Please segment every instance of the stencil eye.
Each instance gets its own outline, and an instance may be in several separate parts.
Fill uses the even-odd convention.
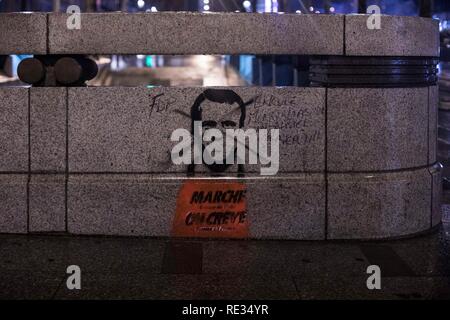
[[[203,125],[204,128],[215,128],[217,126],[217,122],[216,121],[208,120],[207,121],[203,121],[202,125]]]
[[[236,127],[237,124],[233,121],[229,120],[226,120],[221,123],[224,128],[227,128]]]

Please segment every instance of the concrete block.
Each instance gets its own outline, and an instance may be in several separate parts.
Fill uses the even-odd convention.
[[[439,163],[429,168],[429,171],[432,177],[432,207],[431,222],[431,226],[433,227],[441,223],[442,215],[441,204],[442,190],[443,192],[442,180],[443,166]]]
[[[4,87],[0,89],[0,113],[3,117],[0,117],[0,172],[24,172],[28,171],[28,89],[16,87]]]
[[[124,174],[108,175],[70,175],[68,189],[68,224],[69,232],[77,234],[94,234],[146,236],[170,236],[175,215],[180,188],[187,179],[165,176]],[[197,180],[208,183],[238,181],[244,183],[247,188],[247,216],[249,227],[249,237],[260,239],[323,239],[325,218],[325,187],[323,174],[288,176],[272,178],[247,177],[243,179],[231,179]]]
[[[428,161],[430,165],[437,161],[437,149],[438,127],[438,113],[439,95],[439,91],[438,86],[429,87],[429,146],[429,157]]]
[[[301,174],[303,175],[289,176],[282,175],[272,178],[255,179],[249,178],[244,181],[247,185],[248,215],[251,237],[257,239],[285,239],[308,240],[323,240],[325,236],[325,180],[323,174]]]
[[[328,239],[374,239],[389,238],[410,235],[425,231],[430,229],[431,204],[432,200],[431,179],[427,168],[397,172],[361,174],[350,173],[346,174],[328,174]]]
[[[68,185],[68,233],[80,234],[118,235],[139,236],[170,236],[172,221],[176,207],[177,194],[181,181],[169,179],[160,181],[156,178],[148,175],[70,175]]]
[[[29,191],[30,200],[29,201],[29,232],[62,232],[66,230],[65,211],[65,180],[66,182],[65,175],[61,174],[48,174],[44,175],[31,175]]]
[[[27,233],[27,184],[28,178],[27,174],[0,174],[0,233]]]
[[[328,170],[336,172],[392,170],[424,166],[428,164],[428,88],[336,88],[328,90],[327,117],[327,126]]]
[[[74,172],[91,172],[178,173],[187,172],[187,165],[174,165],[171,160],[170,152],[176,143],[169,140],[174,129],[183,128],[190,132],[192,124],[191,111],[198,97],[203,95],[212,96],[211,91],[224,89],[246,104],[246,108],[240,108],[237,102],[221,103],[206,99],[200,104],[202,112],[201,119],[217,121],[219,129],[223,120],[232,120],[238,128],[242,119],[245,128],[264,129],[278,128],[280,132],[280,165],[279,172],[320,172],[324,170],[325,118],[324,112],[325,100],[325,88],[245,88],[241,87],[205,89],[199,88],[118,88],[69,88],[69,171]],[[245,165],[245,172],[260,172],[260,165]],[[197,164],[195,172],[209,172],[209,168]],[[238,165],[228,167],[227,172],[236,172]]]
[[[142,54],[146,53],[157,54],[309,54],[338,55],[343,53],[343,16],[333,15],[263,14],[254,14],[216,13],[212,14],[179,12],[162,12],[158,13],[119,13],[81,14],[81,29],[69,30],[66,26],[68,14],[49,14],[49,49],[51,54]]]
[[[400,16],[388,16],[382,15],[380,29],[369,29],[367,25],[370,15],[359,15],[345,15],[345,54],[351,56],[420,56],[439,57],[439,49],[440,45],[439,32],[439,21],[427,18]]]
[[[46,54],[47,48],[47,18],[45,13],[32,13],[0,13],[0,30],[3,30],[0,34],[0,54]]]
[[[32,172],[64,172],[66,168],[66,110],[67,88],[41,88],[37,87],[30,89],[30,129],[31,133],[30,137],[31,145],[31,168]]]

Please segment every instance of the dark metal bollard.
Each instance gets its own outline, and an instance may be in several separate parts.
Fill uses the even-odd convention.
[[[18,75],[21,81],[33,85],[37,84],[44,80],[45,74],[45,67],[43,63],[39,59],[35,58],[29,58],[22,60],[18,67]]]
[[[58,83],[65,85],[83,85],[85,81],[91,80],[96,76],[98,72],[98,68],[96,64],[93,60],[86,58],[82,58],[64,57],[57,61],[54,67],[55,76]]]
[[[98,74],[98,66],[94,61],[84,56],[64,56],[54,55],[38,56],[38,55],[33,58],[25,59],[19,64],[18,73],[20,80],[34,86],[84,86],[86,81],[93,79]]]

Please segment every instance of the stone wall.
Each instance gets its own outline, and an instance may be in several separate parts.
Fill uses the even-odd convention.
[[[229,166],[225,175],[217,176],[203,165],[196,165],[194,178],[186,165],[173,165],[169,154],[175,143],[169,139],[173,129],[192,127],[191,108],[206,88],[35,87],[0,88],[0,232],[9,233],[53,232],[58,233],[139,236],[171,236],[181,187],[187,183],[240,183],[246,186],[248,238],[320,240],[329,239],[369,239],[394,238],[429,231],[440,222],[440,165],[436,163],[437,119],[437,87],[430,81],[420,85],[382,87],[378,86],[268,87],[209,88],[231,91],[246,104],[243,128],[280,129],[280,167],[277,176],[259,176],[261,165]],[[335,56],[432,58],[438,56],[439,40],[437,22],[430,19],[381,16],[381,30],[370,30],[366,27],[367,15],[300,15],[163,13],[141,14],[81,14],[81,30],[66,29],[67,14],[0,14],[0,54],[29,53],[41,55],[102,54],[242,54]],[[211,107],[213,120],[242,116],[242,110]]]

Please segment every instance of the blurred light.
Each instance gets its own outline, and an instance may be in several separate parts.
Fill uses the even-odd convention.
[[[153,68],[154,66],[154,60],[152,56],[148,55],[147,57],[146,55],[145,61],[145,65],[150,68]]]
[[[321,12],[318,10],[316,11],[314,12],[318,14]]]
[[[329,11],[333,13],[335,12],[335,8],[334,7],[330,7]]]
[[[208,0],[203,0],[204,5],[205,4],[209,4],[211,2]]]
[[[247,0],[243,2],[244,9],[245,8],[247,9],[251,7],[251,2]]]
[[[265,10],[263,11],[268,12],[272,12],[272,4],[271,0],[265,0],[264,4]]]
[[[137,1],[137,5],[139,8],[143,8],[145,5],[145,1],[143,0],[139,0]]]
[[[302,13],[301,10],[296,10],[297,15],[298,14],[301,14]]]
[[[309,6],[309,11],[313,12],[314,11],[314,7],[312,5],[310,8]]]
[[[203,9],[206,11],[209,11],[210,10],[210,6],[208,5],[204,5]]]
[[[151,12],[158,12],[157,8],[154,6],[151,7]]]
[[[272,0],[273,5],[272,6],[272,12],[278,12],[278,0]]]
[[[140,59],[144,59],[145,57],[145,55],[137,55],[137,58]]]

